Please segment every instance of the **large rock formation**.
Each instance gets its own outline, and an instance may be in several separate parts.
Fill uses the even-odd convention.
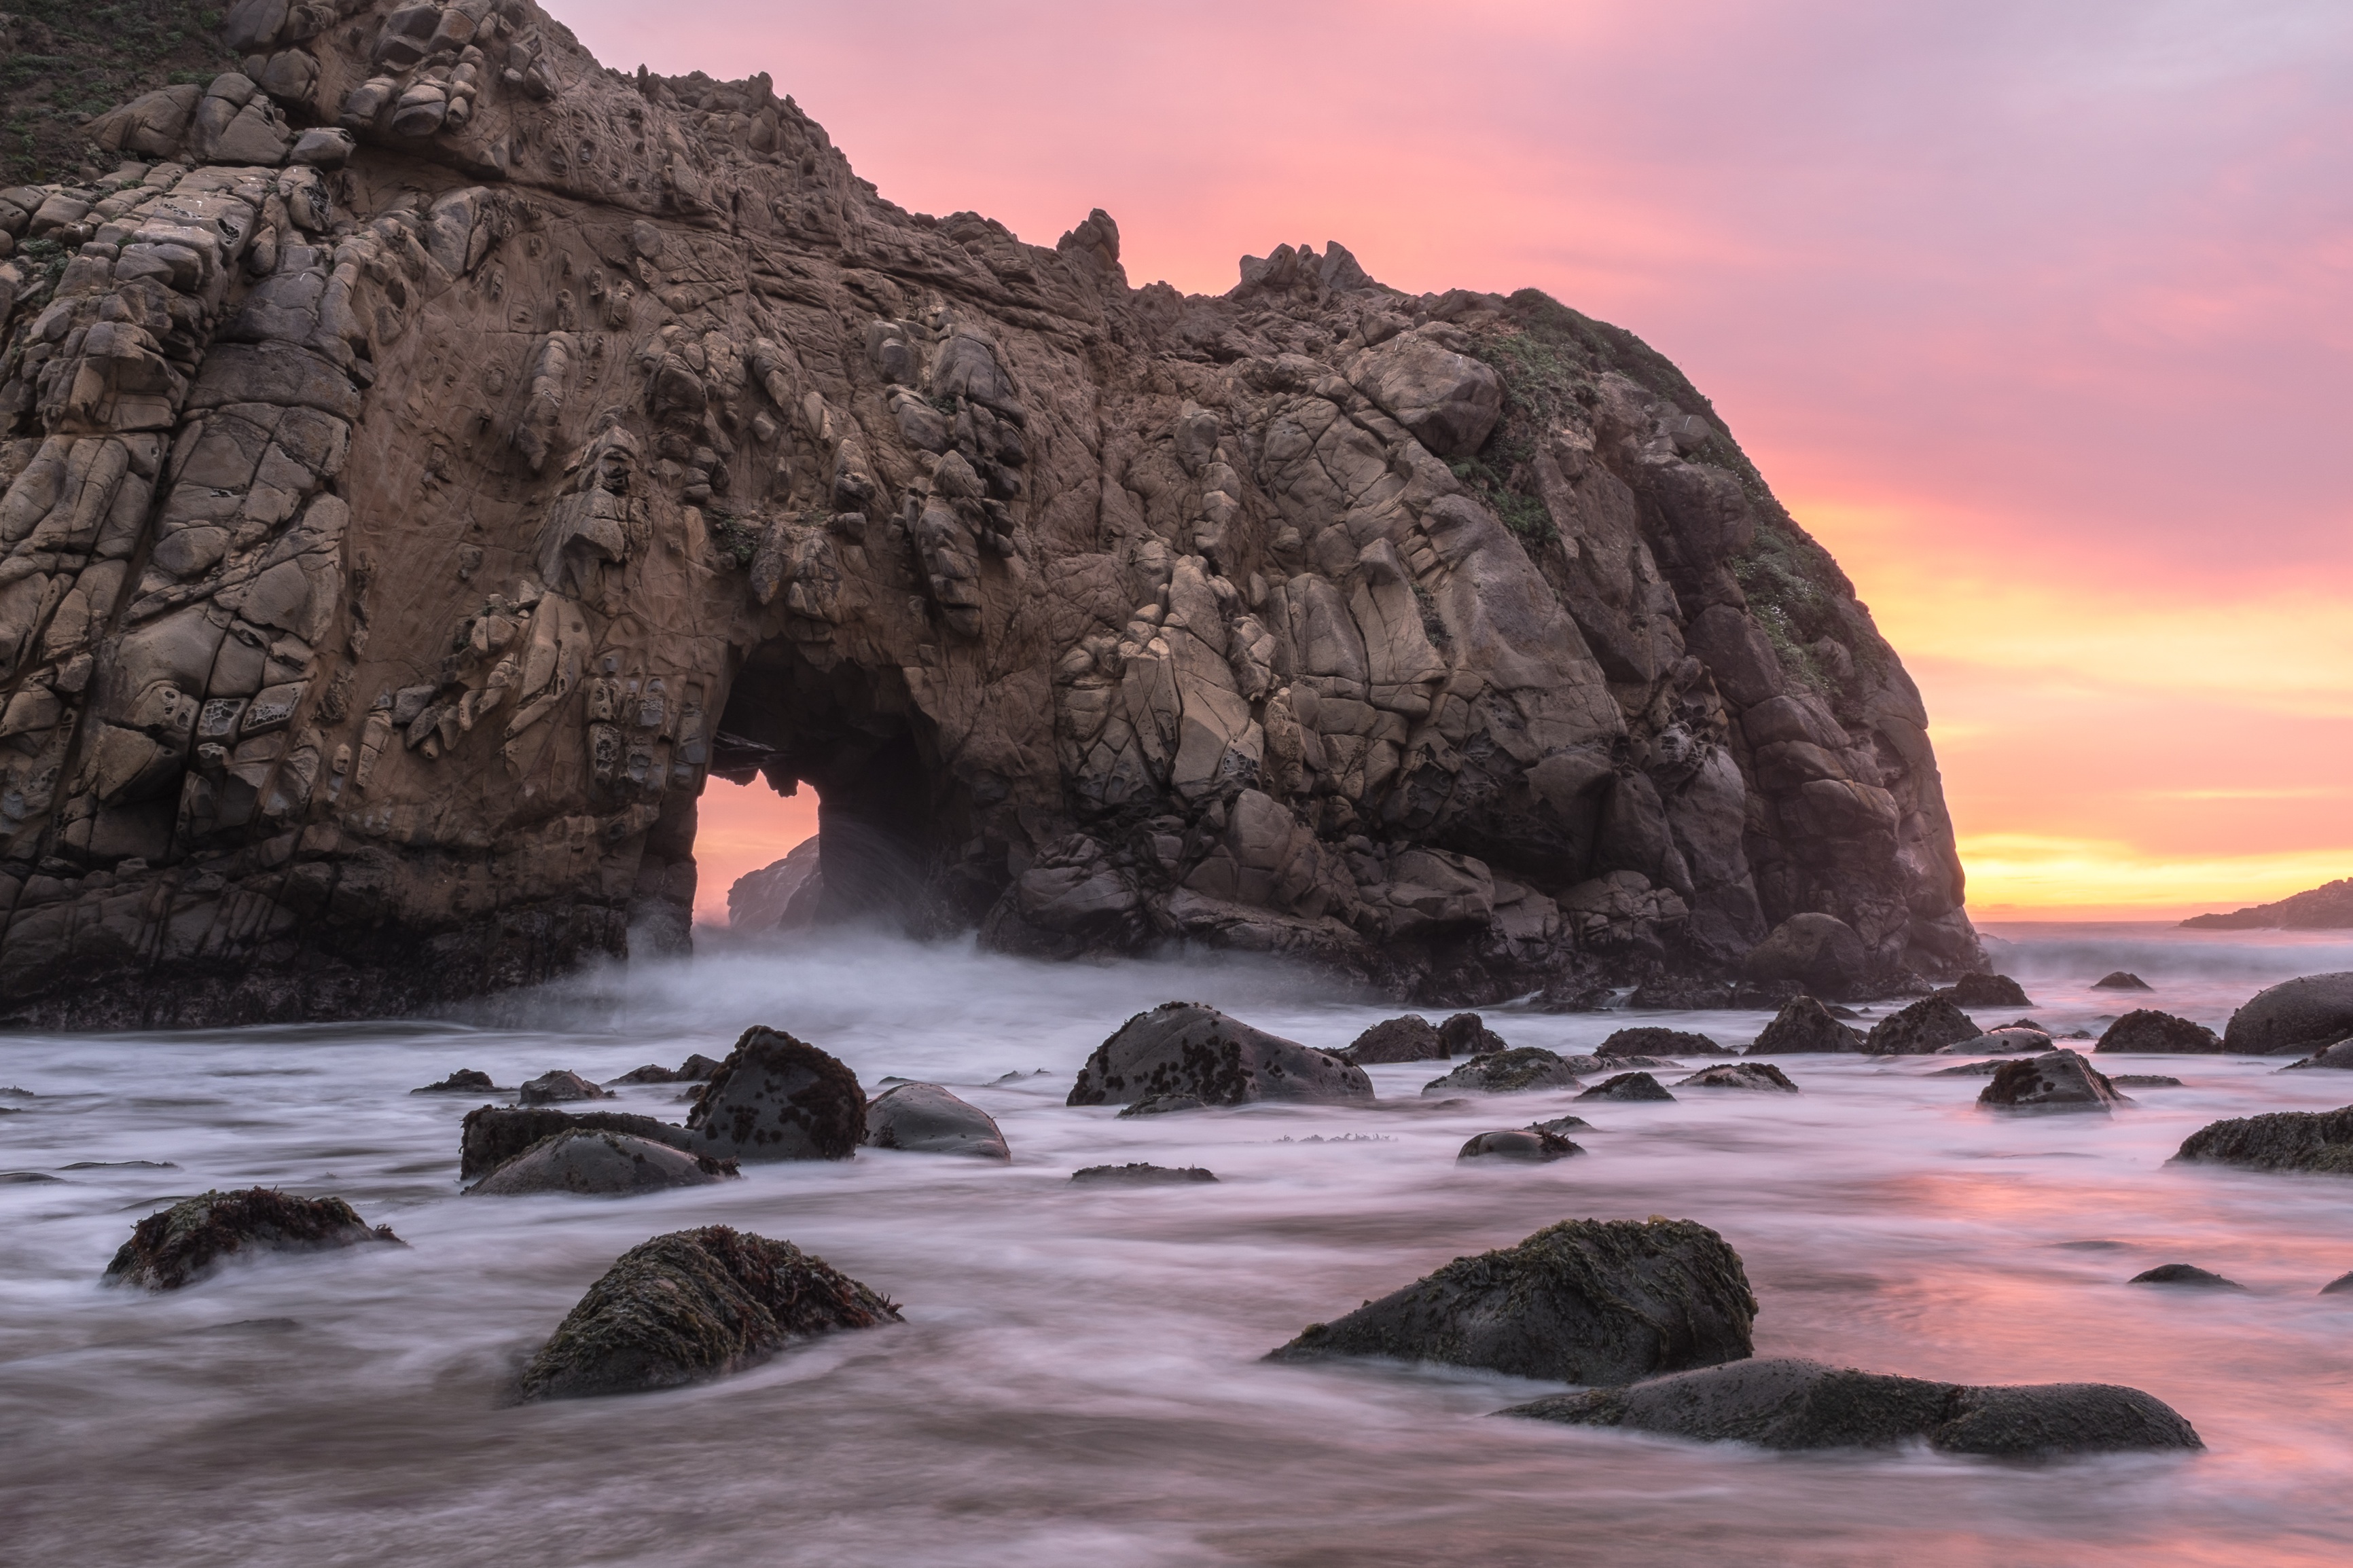
[[[880,915],[1044,955],[1128,949],[1168,938],[1297,955],[1407,992],[1468,1002],[1659,973],[1725,975],[1779,921],[1819,912],[1852,928],[1873,975],[1981,968],[1919,697],[1833,563],[1782,510],[1704,399],[1641,342],[1535,294],[1409,296],[1375,283],[1343,248],[1276,248],[1216,299],[1128,284],[1114,223],[1098,211],[1048,248],[974,214],[913,215],[883,199],[766,76],[730,83],[605,71],[529,0],[239,2],[223,24],[242,70],[140,97],[87,127],[113,174],[0,196],[0,1012],[64,1024],[188,1023],[400,1011],[688,939],[696,797],[709,773],[820,791],[824,919]]]
[[[2182,927],[2199,929],[2353,929],[2353,879],[2343,879],[2272,903],[2241,909],[2228,913],[2211,913],[2187,918],[2179,923]]]

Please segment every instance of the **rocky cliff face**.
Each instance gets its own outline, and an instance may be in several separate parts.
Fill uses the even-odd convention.
[[[1852,925],[1882,975],[1945,972],[1978,958],[1919,697],[1831,561],[1783,513],[1705,401],[1640,342],[1535,294],[1407,296],[1374,282],[1343,248],[1276,248],[1218,299],[1130,286],[1103,213],[1042,248],[974,214],[912,215],[885,201],[765,76],[732,83],[608,72],[528,1],[238,0],[225,26],[242,71],[142,97],[89,125],[111,174],[0,192],[0,1005],[58,1022],[189,1022],[399,1011],[687,940],[696,796],[710,773],[820,791],[827,917],[878,914],[1037,954],[1132,949],[1171,939],[1311,958],[1404,990],[1474,1002],[1539,986],[1571,1003],[1600,981],[1725,974],[1783,917],[1822,910]]]

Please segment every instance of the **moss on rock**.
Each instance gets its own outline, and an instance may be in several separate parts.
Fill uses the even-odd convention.
[[[240,1192],[209,1191],[141,1220],[104,1271],[103,1283],[141,1286],[157,1291],[178,1289],[214,1272],[234,1254],[327,1250],[371,1243],[401,1244],[387,1226],[369,1226],[348,1204],[339,1197],[304,1198],[258,1186]]]

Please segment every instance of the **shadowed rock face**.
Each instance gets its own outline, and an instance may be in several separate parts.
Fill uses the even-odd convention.
[[[119,171],[90,184],[0,194],[0,1015],[69,1024],[182,1024],[396,1013],[687,940],[696,798],[710,773],[819,789],[823,872],[815,917],[979,929],[997,949],[1064,957],[1170,940],[1291,955],[1404,993],[1464,1004],[1665,975],[1725,977],[1778,921],[1817,913],[1850,930],[1870,977],[1981,967],[1919,697],[1832,561],[1788,519],[1703,397],[1640,341],[1535,294],[1408,296],[1371,280],[1344,248],[1273,250],[1218,299],[1128,285],[1113,221],[1096,212],[1046,247],[974,214],[911,215],[860,184],[825,132],[768,83],[607,73],[530,0],[447,6],[236,6],[225,24],[248,72],[142,96],[88,127]]]

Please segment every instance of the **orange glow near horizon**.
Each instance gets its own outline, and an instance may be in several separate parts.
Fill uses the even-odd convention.
[[[818,795],[806,784],[793,796],[779,795],[763,779],[740,786],[714,777],[708,780],[699,802],[694,853],[697,868],[695,919],[702,923],[725,925],[728,920],[727,893],[733,882],[743,875],[772,864],[818,831]]]
[[[979,210],[1046,246],[1098,205],[1118,220],[1130,281],[1221,292],[1241,254],[1336,237],[1381,281],[1409,291],[1535,287],[1652,343],[1707,395],[1797,518],[1833,551],[1924,692],[1978,916],[2168,916],[2262,901],[2353,873],[2353,500],[2342,413],[2353,398],[2353,12],[2323,0],[2147,7],[2124,0],[1934,0],[1914,6],[1693,0],[1672,20],[1598,0],[1467,0],[1442,12],[1397,0],[1200,1],[1182,13],[1049,0],[854,7],[797,0],[712,0],[685,13],[607,0],[565,0],[563,17],[609,66],[734,76],[766,69],[888,197],[914,211]]]

